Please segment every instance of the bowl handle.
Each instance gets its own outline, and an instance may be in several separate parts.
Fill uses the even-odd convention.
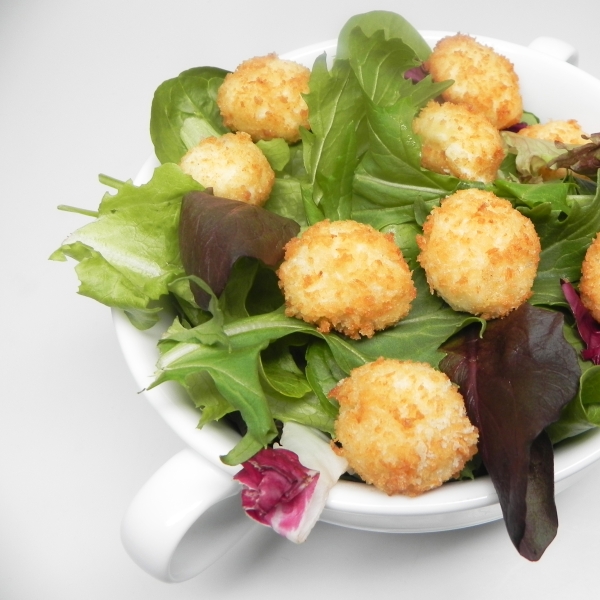
[[[529,48],[542,52],[558,60],[570,63],[575,66],[577,66],[578,60],[578,53],[576,49],[566,42],[556,38],[543,36],[535,39],[529,44]]]
[[[243,512],[239,495],[241,486],[226,472],[213,465],[192,450],[185,449],[169,460],[150,478],[133,499],[124,516],[121,528],[122,543],[131,557],[139,566],[157,579],[168,582],[184,581],[197,575],[217,560],[239,541],[256,524]]]

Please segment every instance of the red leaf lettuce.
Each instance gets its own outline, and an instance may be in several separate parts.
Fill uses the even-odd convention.
[[[509,537],[521,555],[532,561],[539,559],[556,534],[558,522],[554,497],[553,449],[545,428],[559,418],[562,409],[576,394],[581,373],[574,348],[564,339],[562,314],[524,304],[505,318],[488,322],[484,334],[480,337],[478,325],[470,326],[443,347],[448,354],[439,367],[458,385],[464,397],[469,417],[479,430],[479,453],[497,491]]]
[[[234,264],[240,257],[249,257],[258,259],[274,268],[283,258],[283,248],[288,241],[299,233],[300,226],[294,221],[253,205],[238,201],[213,196],[209,191],[204,192],[196,191],[184,195],[179,230],[179,239],[181,258],[186,275],[194,275],[205,281],[218,297],[223,292]],[[207,309],[210,296],[203,290],[192,282],[192,290],[197,304],[202,308]]]

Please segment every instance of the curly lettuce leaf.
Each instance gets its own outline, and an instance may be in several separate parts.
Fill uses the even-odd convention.
[[[201,189],[200,185],[173,164],[166,164],[156,169],[151,180],[141,186],[109,180],[119,189],[115,195],[106,194],[99,207],[98,218],[71,234],[50,258],[56,260],[66,260],[67,256],[80,262],[75,269],[80,281],[79,293],[92,298],[108,306],[124,309],[136,327],[146,329],[157,321],[159,308],[152,306],[153,302],[168,294],[170,283],[184,274],[179,252],[178,230],[182,196],[190,191]]]

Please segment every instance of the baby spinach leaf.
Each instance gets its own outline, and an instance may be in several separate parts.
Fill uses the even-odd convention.
[[[396,38],[386,40],[383,30],[374,32],[371,36],[367,36],[360,28],[352,30],[349,37],[350,51],[349,58],[351,66],[366,97],[378,106],[390,106],[400,98],[411,98],[415,106],[419,108],[432,99],[437,97],[452,84],[452,81],[434,83],[429,76],[415,84],[409,79],[405,78],[405,73],[421,63],[412,49],[403,40]]]
[[[197,136],[199,124],[202,130],[209,128],[221,134],[228,131],[223,124],[219,109],[216,102],[217,92],[228,71],[213,67],[197,67],[185,71],[176,77],[163,82],[155,92],[151,107],[150,132],[156,155],[161,163],[171,162],[178,163],[188,149],[185,140],[191,144],[190,137]],[[189,122],[190,117],[199,120]]]
[[[378,31],[382,30],[386,39],[399,38],[407,44],[421,61],[425,61],[431,53],[430,47],[418,31],[405,19],[396,13],[388,11],[377,10],[355,15],[348,20],[341,30],[338,37],[337,56],[342,59],[350,57],[350,35],[358,27],[368,36]]]
[[[554,537],[558,526],[554,501],[554,477],[552,445],[545,429],[559,418],[562,410],[574,397],[578,389],[580,370],[575,351],[563,335],[563,314],[525,304],[504,318],[488,322],[484,334],[480,337],[478,325],[471,325],[441,348],[449,354],[439,366],[460,388],[465,400],[469,418],[479,430],[479,451],[497,492],[509,535],[521,555],[531,560],[538,560]]]

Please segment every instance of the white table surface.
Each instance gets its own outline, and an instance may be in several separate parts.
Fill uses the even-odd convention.
[[[596,586],[600,545],[600,466],[557,498],[560,525],[558,536],[539,563],[529,563],[515,552],[501,522],[454,532],[417,535],[374,534],[319,523],[306,543],[296,547],[260,525],[234,550],[193,581],[170,585],[154,580],[131,561],[120,544],[119,529],[122,515],[137,490],[159,466],[184,446],[138,392],[123,361],[108,309],[76,294],[77,282],[71,265],[46,260],[65,236],[85,222],[83,217],[55,210],[62,203],[95,209],[104,190],[96,178],[102,172],[123,180],[133,176],[152,150],[148,129],[151,96],[159,83],[192,66],[211,65],[232,69],[245,58],[273,51],[281,52],[335,37],[348,16],[374,8],[400,11],[418,28],[476,33],[524,44],[541,35],[556,36],[579,48],[581,68],[600,78],[599,5],[597,0],[580,0],[576,3],[470,0],[372,3],[365,0],[286,2],[282,0],[171,0],[0,0],[0,167],[2,186],[0,225],[3,332],[1,348],[0,451],[0,599],[5,600],[255,599],[360,598],[366,594],[402,598],[458,597],[471,599],[587,597]]]

